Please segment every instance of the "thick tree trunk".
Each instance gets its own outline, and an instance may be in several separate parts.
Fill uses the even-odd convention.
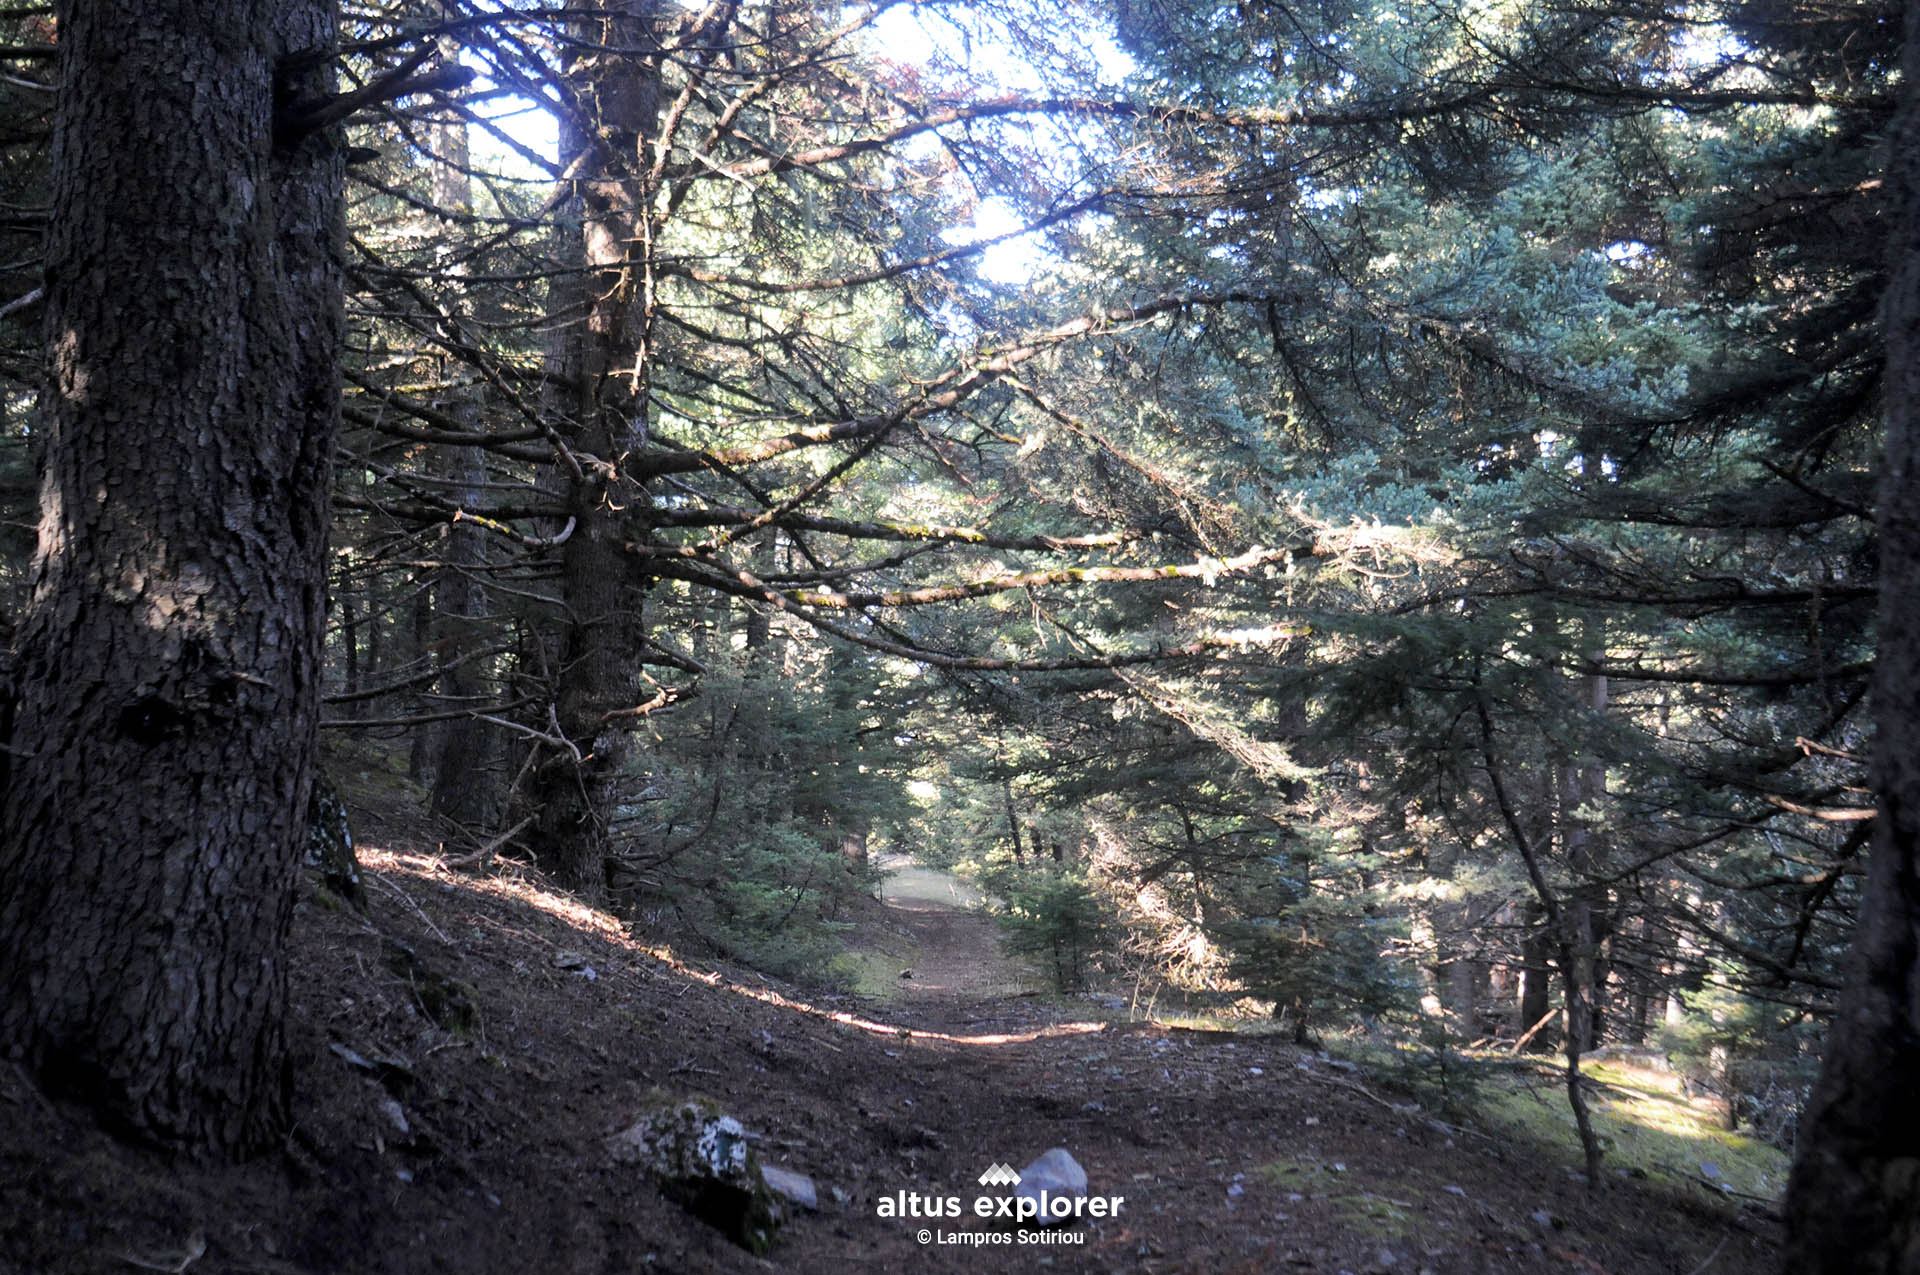
[[[438,658],[431,647],[436,626],[434,609],[437,587],[418,589],[409,607],[408,644],[410,651],[403,664],[414,663],[429,665]],[[417,783],[425,780],[432,768],[437,737],[431,725],[414,727],[409,750],[408,778]]]
[[[1010,779],[1003,779],[1003,796],[1015,863],[1024,862],[1024,849],[1016,804]]]
[[[275,140],[276,69],[286,52],[324,48],[334,40],[333,5],[316,0],[67,0],[59,6],[59,80],[45,281],[51,376],[45,394],[41,529],[32,600],[16,648],[16,702],[0,851],[0,1040],[50,1088],[80,1096],[117,1131],[192,1154],[236,1155],[271,1143],[287,1117],[283,947],[305,828],[321,673],[329,485],[338,402],[340,157],[326,139]],[[325,89],[317,70],[287,86],[303,99]]]
[[[651,364],[652,267],[650,166],[659,105],[658,61],[643,54],[653,37],[656,0],[600,0],[600,17],[580,22],[585,43],[567,66],[575,100],[591,117],[569,133],[584,175],[579,184],[585,286],[555,290],[578,317],[560,361],[572,408],[566,434],[575,456],[567,471],[567,505],[576,527],[562,549],[561,586],[567,609],[553,721],[568,747],[549,750],[535,777],[534,796],[540,816],[532,842],[542,866],[561,883],[592,900],[605,895],[604,863],[612,848],[611,826],[624,785],[631,722],[618,716],[635,703],[646,581],[625,543],[643,537],[645,492],[622,469],[629,455],[645,446]]]
[[[1920,1272],[1920,1009],[1920,5],[1907,6],[1902,101],[1894,132],[1889,176],[1899,220],[1893,241],[1892,280],[1884,314],[1887,335],[1886,446],[1879,510],[1881,613],[1874,700],[1877,729],[1872,768],[1879,806],[1851,974],[1831,1030],[1823,1069],[1801,1128],[1787,1204],[1788,1233],[1784,1269],[1805,1275],[1885,1275]]]
[[[1463,1041],[1477,1035],[1476,995],[1478,964],[1470,959],[1456,959],[1441,967],[1443,979],[1440,985],[1442,1002]]]
[[[1454,1024],[1454,1029],[1462,1039],[1470,1039],[1475,1033],[1475,993],[1478,962],[1460,951],[1461,945],[1468,941],[1473,899],[1465,898],[1432,907],[1427,919],[1435,949],[1435,959],[1431,969],[1432,995]],[[1449,841],[1431,855],[1428,870],[1435,879],[1452,880],[1459,865],[1461,847]]]

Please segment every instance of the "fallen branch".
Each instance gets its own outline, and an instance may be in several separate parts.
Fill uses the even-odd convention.
[[[1550,1009],[1541,1018],[1516,1040],[1511,1048],[1511,1052],[1518,1054],[1532,1038],[1546,1026],[1558,1013],[1558,1009]]]
[[[1307,1069],[1302,1069],[1307,1078],[1322,1083],[1349,1090],[1359,1094],[1389,1111],[1398,1114],[1406,1112],[1408,1108],[1380,1097],[1358,1083],[1320,1074]]]
[[[480,846],[477,850],[455,857],[448,857],[444,862],[450,867],[464,866],[471,863],[483,865],[503,846],[536,822],[537,816],[531,814],[503,833]]]

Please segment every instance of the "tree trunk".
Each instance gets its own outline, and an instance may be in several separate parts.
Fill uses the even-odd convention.
[[[772,637],[771,616],[765,607],[755,604],[743,604],[745,611],[745,640],[748,651],[755,651],[766,647]],[[752,558],[752,569],[757,578],[766,579],[777,571],[777,532],[770,528],[760,536],[754,546]]]
[[[1012,849],[1015,862],[1020,864],[1024,858],[1024,849],[1019,822],[1018,812],[1010,779],[1003,779],[1003,792],[1004,806],[1011,838]]]
[[[1444,976],[1442,996],[1445,1009],[1455,1022],[1457,1032],[1463,1040],[1469,1040],[1477,1034],[1476,997],[1478,963],[1470,959],[1455,959],[1441,968]]]
[[[0,844],[0,1040],[48,1086],[86,1101],[113,1130],[189,1154],[238,1155],[273,1143],[288,1116],[283,956],[311,782],[324,632],[325,554],[340,342],[340,152],[326,137],[275,138],[276,68],[284,54],[332,45],[335,7],[320,0],[64,0],[58,7],[58,81],[45,281],[50,374],[44,397],[41,522],[31,601],[16,648],[15,706]],[[304,101],[326,91],[330,76],[315,69],[282,86]]]
[[[1476,961],[1460,948],[1469,940],[1473,899],[1466,898],[1430,907],[1425,918],[1434,943],[1434,962],[1431,968],[1432,993],[1462,1039],[1471,1039],[1475,1032]],[[1460,845],[1449,840],[1431,854],[1428,870],[1433,879],[1453,880],[1460,861]]]
[[[449,666],[439,679],[439,689],[449,705],[478,710],[487,689],[483,668],[473,660],[461,658],[480,646],[479,620],[487,598],[480,577],[486,566],[485,533],[471,519],[460,519],[447,527],[444,558],[433,584],[432,657]],[[489,725],[471,716],[449,719],[431,736],[434,754],[430,808],[436,814],[463,824],[480,825],[492,815],[496,792],[481,777],[493,751]],[[472,212],[467,125],[463,116],[450,114],[433,128],[432,203],[446,213]],[[467,511],[481,508],[481,486],[486,480],[486,456],[478,446],[437,448],[434,459],[442,474],[458,483],[449,491]],[[468,384],[444,407],[449,416],[474,433],[483,426],[481,391]],[[445,266],[456,288],[464,287],[465,264],[452,261]],[[464,300],[456,294],[445,299],[449,315],[464,313]],[[459,53],[452,39],[442,38],[443,56],[451,60]]]
[[[540,816],[532,840],[541,864],[559,883],[594,901],[605,894],[604,871],[630,747],[629,724],[616,716],[635,702],[646,580],[624,544],[644,536],[641,514],[647,493],[623,471],[623,462],[646,444],[653,295],[650,187],[651,138],[658,132],[658,61],[641,55],[654,38],[655,0],[600,0],[597,16],[580,22],[584,44],[568,59],[567,76],[583,114],[564,134],[578,172],[584,273],[578,286],[555,288],[573,322],[560,359],[570,410],[565,432],[574,459],[564,459],[567,507],[576,527],[562,548],[561,585],[567,615],[552,722],[568,745],[549,750],[535,777],[534,796]]]
[[[359,657],[359,628],[357,612],[350,598],[342,598],[340,602],[341,626],[341,641],[344,663],[342,691],[348,695],[356,694],[361,688]]]
[[[1890,151],[1891,206],[1899,212],[1884,320],[1887,336],[1886,443],[1879,511],[1881,602],[1879,645],[1873,694],[1876,724],[1872,771],[1879,807],[1850,976],[1831,1029],[1823,1070],[1800,1128],[1797,1157],[1788,1193],[1785,1270],[1816,1275],[1881,1275],[1920,1272],[1920,1006],[1920,82],[1920,5],[1908,5],[1905,14],[1904,83]]]
[[[1523,913],[1526,930],[1521,946],[1522,966],[1518,1007],[1517,1031],[1526,1032],[1543,1018],[1549,1010],[1551,975],[1549,963],[1550,941],[1544,930],[1544,910],[1536,903],[1529,902]]]
[[[417,589],[409,606],[408,644],[411,656],[402,663],[417,663],[423,666],[429,666],[439,658],[431,647],[436,622],[434,607],[438,590],[436,586]],[[425,781],[432,768],[437,737],[432,723],[412,727],[408,764],[408,778],[417,783]]]

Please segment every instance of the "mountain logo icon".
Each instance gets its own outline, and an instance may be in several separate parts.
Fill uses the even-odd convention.
[[[994,1163],[979,1176],[978,1181],[982,1186],[1014,1186],[1019,1184],[1021,1180],[1020,1174],[1009,1165],[1002,1163]]]

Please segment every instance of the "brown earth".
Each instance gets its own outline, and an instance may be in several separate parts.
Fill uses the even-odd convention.
[[[0,1273],[510,1273],[1019,1271],[1460,1273],[1570,1270],[1600,1275],[1760,1271],[1775,1264],[1775,1227],[1756,1205],[1622,1178],[1590,1194],[1559,1155],[1434,1117],[1366,1071],[1266,1038],[1105,1021],[1080,1002],[1034,996],[1023,973],[998,958],[989,921],[934,898],[874,902],[857,932],[884,963],[897,950],[917,962],[887,1000],[809,992],[739,970],[682,961],[507,865],[487,876],[455,872],[421,843],[390,836],[364,854],[373,911],[367,920],[317,894],[302,904],[294,927],[297,1126],[279,1155],[234,1169],[176,1165],[109,1141],[78,1112],[46,1101],[15,1069],[0,1067]],[[662,1096],[710,1098],[753,1130],[762,1158],[813,1176],[824,1207],[789,1220],[764,1260],[735,1247],[608,1156],[603,1142]],[[1022,1165],[1050,1146],[1068,1147],[1087,1168],[1094,1194],[1124,1196],[1121,1215],[1064,1231],[1074,1242],[978,1247],[919,1242],[920,1231],[1006,1233],[983,1222],[880,1217],[880,1202],[903,1193],[972,1203],[989,1164]]]
[[[901,969],[889,984],[883,976],[876,1000],[938,1015],[973,1013],[975,1002],[986,1002],[987,1010],[998,1013],[1003,999],[1037,992],[1044,984],[1033,972],[1001,954],[995,920],[972,907],[980,901],[978,893],[948,874],[930,871],[901,855],[881,860],[878,866],[888,873],[880,892],[881,908],[868,909],[848,938],[854,951],[891,956]]]

